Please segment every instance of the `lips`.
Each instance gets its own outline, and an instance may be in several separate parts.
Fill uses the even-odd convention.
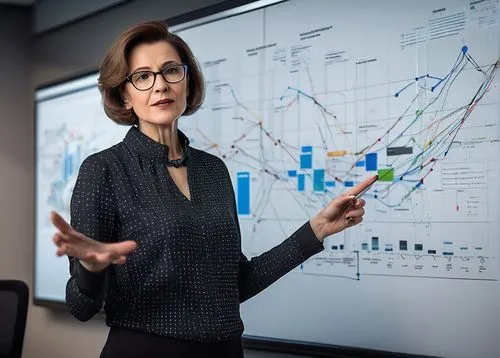
[[[154,103],[153,106],[165,105],[173,102],[173,100],[169,99],[164,99],[160,100]]]

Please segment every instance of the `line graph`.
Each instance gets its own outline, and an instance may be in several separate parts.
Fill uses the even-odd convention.
[[[407,342],[418,342],[418,353],[442,356],[490,356],[498,351],[496,339],[490,335],[498,325],[496,294],[499,279],[500,195],[500,77],[498,73],[500,55],[498,1],[465,1],[411,2],[399,7],[389,1],[329,2],[313,0],[309,2],[291,1],[270,7],[235,27],[233,20],[210,24],[210,32],[232,46],[214,49],[201,40],[207,31],[194,28],[182,32],[203,64],[212,64],[204,70],[207,82],[207,100],[198,114],[180,121],[180,128],[191,134],[192,144],[223,158],[231,174],[238,203],[243,209],[239,216],[242,251],[248,258],[260,255],[282,242],[333,198],[374,173],[382,178],[364,194],[366,214],[361,224],[325,239],[323,250],[300,265],[244,309],[248,332],[271,332],[277,337],[302,339],[292,329],[308,322],[319,342],[334,344],[344,341],[362,347],[366,338],[380,333],[369,345],[383,347],[407,346]],[[266,312],[280,312],[280,320],[287,322],[274,329],[262,328],[258,310],[264,306]],[[456,333],[453,340],[443,345],[442,334],[451,328]],[[300,315],[297,321],[288,320],[291,309]],[[367,335],[354,335],[344,332],[358,332],[366,327]],[[376,329],[382,321],[385,331]],[[243,179],[239,192],[238,177]]]
[[[390,95],[378,96],[383,101],[406,102],[398,116],[372,122],[360,123],[336,113],[336,109],[346,104],[355,89],[347,89],[339,96],[339,91],[314,93],[293,85],[288,85],[276,96],[246,103],[237,92],[238,83],[227,80],[214,81],[209,90],[217,94],[218,101],[202,110],[215,112],[229,121],[223,124],[227,132],[221,141],[213,131],[196,128],[193,143],[223,158],[234,169],[239,215],[250,241],[268,228],[274,226],[272,230],[287,236],[291,222],[309,218],[330,200],[372,173],[377,173],[381,179],[365,196],[376,215],[371,225],[388,220],[394,225],[403,217],[409,222],[427,224],[439,221],[439,214],[424,214],[426,206],[432,205],[427,192],[439,190],[443,196],[470,173],[485,177],[487,172],[483,164],[468,163],[460,176],[453,167],[445,165],[448,156],[464,150],[463,132],[484,131],[483,123],[473,123],[471,116],[494,86],[500,61],[480,66],[470,53],[469,46],[462,46],[446,73],[424,73],[405,83],[403,79],[385,85],[392,88],[401,85]],[[441,246],[455,247],[455,243],[432,245],[401,240],[387,246],[378,241],[375,246],[360,238],[360,232],[367,229],[358,229],[357,238],[344,238],[343,250],[339,245],[330,245],[327,255],[336,255],[344,258],[356,255],[375,257],[391,257],[396,254],[411,255],[418,261],[423,257],[480,257],[486,245],[477,245],[474,250],[464,244],[457,250],[445,249]],[[470,222],[485,220],[485,211],[471,205],[474,195],[456,193],[453,205],[457,222],[463,220]],[[460,105],[456,106],[458,82],[472,80],[475,88],[466,95],[460,95]],[[493,143],[499,139],[498,133],[474,138],[475,145]],[[306,81],[312,86],[309,66],[302,69]],[[272,69],[264,76],[272,78],[278,76]],[[477,195],[476,199],[484,204],[485,195]],[[287,205],[287,210],[283,212],[276,203]],[[335,262],[320,256],[316,261]],[[486,186],[478,181],[475,185],[480,189]],[[472,180],[468,180],[468,190],[474,185]],[[297,67],[290,78],[297,77]],[[300,132],[299,141],[292,136]],[[259,251],[263,246],[254,242]],[[461,210],[467,210],[468,215],[462,215]],[[301,271],[308,271],[306,263]],[[409,96],[411,87],[415,93]]]

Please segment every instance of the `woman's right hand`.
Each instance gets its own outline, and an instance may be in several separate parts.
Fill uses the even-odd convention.
[[[53,237],[53,241],[57,247],[56,256],[68,255],[79,259],[81,264],[89,271],[94,272],[98,272],[103,270],[111,264],[124,264],[131,253],[135,250],[137,246],[136,242],[131,240],[117,243],[102,243],[92,239],[77,231],[57,213],[52,211],[50,215],[50,219],[53,224],[58,230]]]

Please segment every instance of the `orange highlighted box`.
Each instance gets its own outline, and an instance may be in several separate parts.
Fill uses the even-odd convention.
[[[328,151],[327,153],[327,157],[339,157],[347,155],[349,153],[345,150],[341,150],[337,151]]]

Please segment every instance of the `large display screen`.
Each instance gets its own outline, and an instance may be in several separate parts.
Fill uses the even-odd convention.
[[[190,45],[204,72],[208,92],[203,107],[194,115],[180,119],[179,125],[194,146],[222,157],[231,172],[237,200],[244,252],[249,258],[260,254],[284,240],[332,199],[370,175],[378,173],[380,180],[364,197],[367,202],[365,220],[358,226],[326,239],[324,249],[241,307],[247,337],[316,345],[354,347],[426,355],[453,357],[495,357],[500,351],[500,269],[497,261],[500,253],[500,105],[498,68],[500,55],[500,6],[497,0],[378,1],[362,0],[354,1],[292,0],[273,4],[268,1],[252,4],[252,11],[234,11],[172,27]],[[48,216],[51,208],[68,215],[69,198],[82,159],[121,140],[128,128],[118,126],[105,117],[96,85],[97,74],[93,74],[36,91],[36,173],[37,177],[35,298],[41,301],[63,301],[68,271],[66,258],[56,258]]]

